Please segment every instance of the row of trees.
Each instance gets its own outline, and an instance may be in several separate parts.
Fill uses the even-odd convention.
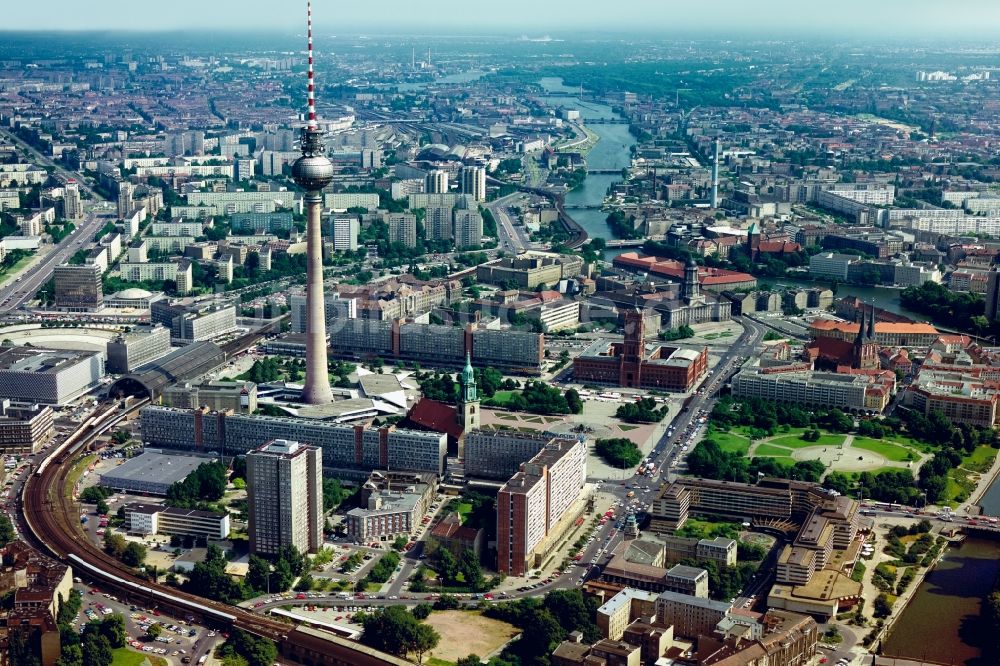
[[[248,562],[248,572],[240,594],[244,599],[266,592],[274,593],[286,591],[290,589],[295,578],[305,574],[308,561],[294,546],[288,545],[282,547],[273,562],[256,555],[251,555]],[[237,591],[221,580],[216,583],[216,589],[226,593],[233,593]],[[201,573],[203,575],[218,579],[218,566],[209,571]],[[225,572],[224,564],[221,573],[232,580]]]
[[[168,488],[166,499],[168,505],[177,507],[190,508],[196,507],[206,502],[214,502],[222,499],[227,485],[228,473],[227,467],[219,461],[208,463],[203,463],[184,479],[174,483]]]
[[[616,409],[616,417],[630,423],[655,423],[661,421],[667,414],[669,410],[666,404],[658,407],[655,399],[646,397],[634,402],[622,404]]]
[[[584,642],[591,643],[600,639],[601,634],[594,620],[598,604],[595,597],[583,595],[579,589],[551,591],[544,599],[530,598],[492,605],[484,611],[484,615],[510,623],[522,630],[521,639],[508,645],[499,656],[490,661],[490,666],[514,666],[520,664],[547,664],[549,656],[558,644],[572,631],[581,631]]]
[[[105,533],[104,540],[104,548],[105,552],[121,561],[128,566],[137,567],[143,564],[145,560],[147,552],[146,547],[138,542],[127,542],[125,538],[120,534],[109,530]]]
[[[990,321],[985,315],[985,303],[982,296],[969,292],[954,292],[944,285],[928,281],[919,286],[906,288],[900,294],[900,301],[905,308],[928,316],[933,320],[961,330],[972,330],[982,335],[1000,333],[1000,324]]]
[[[484,400],[483,405],[492,405],[503,406],[516,411],[525,411],[538,414],[580,414],[583,409],[583,404],[578,392],[574,388],[567,389],[564,394],[557,388],[539,381],[528,381],[521,392],[515,392],[504,402],[498,405],[494,400]]]

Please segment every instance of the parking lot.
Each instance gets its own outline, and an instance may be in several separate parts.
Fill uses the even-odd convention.
[[[98,588],[78,584],[74,587],[82,596],[81,612],[72,621],[81,633],[88,622],[102,619],[117,612],[124,618],[129,647],[137,651],[160,656],[172,664],[196,663],[201,657],[211,652],[217,644],[224,640],[227,636],[191,623],[188,619],[181,619],[168,616],[155,609],[139,607]],[[147,631],[152,624],[160,625],[161,635],[155,640],[149,638]]]

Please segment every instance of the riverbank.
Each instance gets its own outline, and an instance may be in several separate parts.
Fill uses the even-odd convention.
[[[904,603],[900,604],[879,635],[883,655],[942,663],[975,663],[982,654],[977,639],[981,637],[974,626],[980,617],[983,600],[990,590],[985,581],[995,581],[1000,565],[1000,542],[976,537],[967,537],[957,545],[951,544],[942,551],[932,567],[928,567],[918,584],[912,585]]]

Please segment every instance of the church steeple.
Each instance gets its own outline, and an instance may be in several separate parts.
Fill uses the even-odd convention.
[[[461,390],[461,398],[462,402],[474,402],[478,400],[476,383],[474,374],[474,370],[471,364],[471,356],[467,352],[466,359],[466,363],[462,373],[460,382]]]
[[[480,428],[479,402],[474,372],[471,362],[471,355],[467,353],[465,366],[460,377],[460,392],[458,408],[459,419],[465,431],[476,429]]]

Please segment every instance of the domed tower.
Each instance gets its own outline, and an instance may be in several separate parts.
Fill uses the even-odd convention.
[[[465,366],[460,377],[459,418],[461,424],[466,431],[480,428],[479,402],[476,383],[470,356],[467,353]]]
[[[684,272],[684,282],[682,290],[682,296],[689,302],[696,299],[700,296],[699,269],[697,264],[693,257],[690,257]]]
[[[321,221],[322,191],[333,179],[333,165],[325,155],[325,148],[322,141],[323,134],[317,125],[315,109],[311,2],[307,2],[308,65],[308,109],[307,124],[301,132],[301,157],[292,165],[292,175],[295,182],[306,191],[304,198],[307,210],[306,363],[305,381],[301,400],[308,404],[325,404],[332,401],[332,391],[329,383],[322,259]]]

